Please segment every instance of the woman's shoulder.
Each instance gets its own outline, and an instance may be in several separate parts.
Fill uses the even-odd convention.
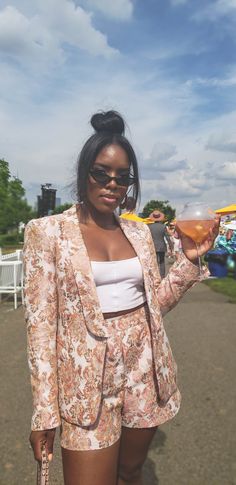
[[[130,219],[119,218],[119,221],[122,227],[127,230],[141,235],[142,233],[145,237],[145,235],[149,234],[150,230],[149,232],[148,224],[145,224],[144,222],[129,220]]]
[[[60,230],[60,221],[64,219],[63,213],[61,214],[52,215],[30,220],[27,224],[25,228],[25,235],[29,235],[30,237],[34,236],[40,238],[46,237],[53,238],[59,236]]]
[[[38,218],[32,219],[27,223],[26,227],[37,227],[42,228],[44,227],[57,225],[59,221],[61,218],[62,214],[58,214],[56,215],[52,215]]]
[[[72,216],[74,217],[76,213],[76,209],[74,204],[70,209],[68,209],[61,213],[42,217],[33,219],[28,222],[26,226],[27,227],[45,228],[50,227],[58,227],[63,220],[67,219]]]

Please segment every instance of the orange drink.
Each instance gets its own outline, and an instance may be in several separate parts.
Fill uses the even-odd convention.
[[[180,230],[182,233],[191,238],[194,242],[198,244],[202,243],[207,236],[208,236],[210,229],[214,227],[215,222],[213,218],[213,220],[207,219],[209,220],[178,220],[177,222],[177,226]]]

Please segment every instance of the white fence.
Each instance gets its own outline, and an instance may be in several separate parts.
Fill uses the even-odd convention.
[[[17,250],[11,253],[9,253],[4,255],[3,256],[2,251],[0,247],[0,262],[3,261],[11,261],[22,260],[23,251],[21,250]]]
[[[17,296],[20,292],[22,304],[23,302],[23,269],[22,254],[22,250],[18,250],[10,254],[2,255],[1,248],[0,249],[0,301],[1,299],[1,294],[14,294],[14,307],[16,310],[18,301]]]

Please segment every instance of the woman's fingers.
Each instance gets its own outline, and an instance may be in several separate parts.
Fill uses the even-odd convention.
[[[34,455],[35,460],[40,461],[42,460],[42,454],[41,450],[42,442],[45,441],[46,441],[46,432],[44,431],[32,431],[30,437],[30,441],[31,445]]]
[[[53,455],[53,447],[55,435],[55,429],[52,429],[47,431],[47,449],[48,457],[49,461],[52,461]]]
[[[214,236],[214,240],[215,239],[219,232],[221,217],[217,215],[217,217],[215,219],[215,226],[213,227],[213,231],[212,231]]]
[[[52,428],[54,429],[39,431],[32,431],[30,435],[30,443],[34,454],[35,460],[40,461],[42,460],[42,443],[45,442],[46,444],[48,457],[50,462],[52,459],[53,449],[53,445],[55,436],[56,428]]]
[[[210,229],[209,234],[207,238],[207,240],[211,246],[212,248],[213,243],[219,232],[220,222],[220,216],[217,215],[215,218],[215,225]]]

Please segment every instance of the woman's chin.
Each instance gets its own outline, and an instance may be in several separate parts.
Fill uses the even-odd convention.
[[[99,204],[93,208],[97,209],[95,210],[105,215],[108,214],[112,214],[119,206],[120,205],[116,203],[118,202],[112,203],[107,203],[104,201],[103,203]]]

